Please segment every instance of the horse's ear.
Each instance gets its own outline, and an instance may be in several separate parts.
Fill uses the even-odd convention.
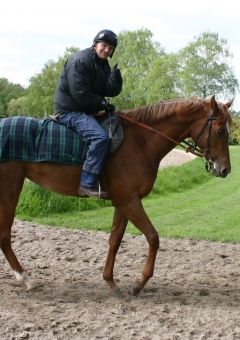
[[[213,113],[218,114],[219,114],[219,108],[215,98],[215,95],[213,95],[210,100],[210,102],[211,108]]]
[[[229,109],[230,108],[233,102],[234,98],[230,100],[226,103],[225,102],[225,107],[226,105]]]

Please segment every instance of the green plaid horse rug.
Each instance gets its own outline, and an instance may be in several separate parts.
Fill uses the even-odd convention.
[[[50,119],[43,119],[41,120],[30,117],[17,116],[15,117],[4,118],[0,120],[0,162],[13,160],[35,162],[50,162],[79,165],[82,165],[86,154],[86,150],[89,145],[85,142],[81,141],[79,137],[76,133],[62,125],[57,123]]]

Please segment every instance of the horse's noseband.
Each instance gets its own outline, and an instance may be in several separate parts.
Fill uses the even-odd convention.
[[[207,160],[206,160],[205,164],[205,168],[207,172],[210,172],[212,169],[212,162]]]

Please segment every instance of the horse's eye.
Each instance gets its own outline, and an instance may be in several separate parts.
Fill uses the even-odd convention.
[[[224,135],[228,134],[227,128],[224,126],[220,127],[217,131],[217,135],[220,136],[224,136]]]

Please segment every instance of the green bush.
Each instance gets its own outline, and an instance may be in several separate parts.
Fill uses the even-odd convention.
[[[230,139],[230,145],[240,145],[240,117],[238,116],[233,118],[233,124],[231,128]]]
[[[160,171],[155,182],[153,190],[153,195],[156,194],[166,195],[173,192],[182,192],[192,188],[196,185],[206,182],[210,177],[208,172],[203,169],[205,165],[200,159],[196,159],[192,161],[176,167],[167,167]]]

